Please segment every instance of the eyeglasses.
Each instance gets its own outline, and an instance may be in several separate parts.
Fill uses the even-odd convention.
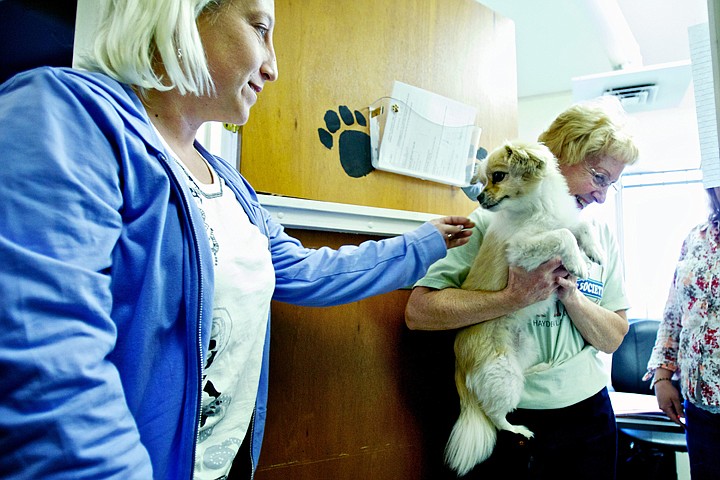
[[[608,176],[602,173],[598,172],[593,168],[583,163],[583,165],[587,172],[591,174],[592,182],[596,188],[605,189],[612,187],[616,192],[618,189],[615,181],[611,181]]]

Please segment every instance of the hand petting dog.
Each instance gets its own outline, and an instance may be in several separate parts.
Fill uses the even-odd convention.
[[[433,224],[443,236],[445,240],[448,249],[460,246],[466,244],[472,234],[472,227],[476,226],[472,221],[465,217],[457,216],[448,216],[431,220],[429,223]]]

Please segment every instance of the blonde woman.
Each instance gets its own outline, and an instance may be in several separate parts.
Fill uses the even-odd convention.
[[[493,455],[467,474],[466,478],[557,478],[614,479],[617,444],[615,420],[606,386],[609,382],[598,353],[617,350],[628,329],[625,311],[629,306],[625,293],[617,245],[606,226],[593,225],[606,255],[603,264],[591,264],[589,279],[577,279],[563,268],[558,257],[529,272],[515,267],[510,268],[507,287],[497,292],[461,290],[461,286],[481,245],[489,220],[489,213],[479,208],[469,216],[477,225],[468,245],[449,252],[447,257],[432,266],[425,277],[416,283],[406,309],[406,322],[411,329],[432,330],[456,329],[497,318],[547,298],[556,291],[559,301],[545,313],[529,320],[527,327],[538,352],[531,365],[547,363],[552,367],[527,375],[518,410],[506,416],[510,423],[527,427],[535,433],[533,439],[500,430]],[[583,209],[594,203],[602,204],[626,167],[637,160],[638,151],[628,129],[625,115],[616,99],[606,99],[574,105],[559,115],[540,137],[556,157],[578,209]]]
[[[278,71],[273,43],[274,5],[272,0],[111,0],[92,55],[81,70],[43,68],[19,74],[0,86],[0,152],[0,299],[0,474],[1,478],[148,479],[226,478],[251,478],[257,465],[266,417],[270,300],[318,306],[349,302],[402,287],[422,276],[429,265],[446,254],[446,249],[467,243],[469,219],[446,216],[396,238],[338,249],[307,249],[285,232],[259,204],[255,192],[231,165],[207,152],[195,139],[198,128],[207,120],[244,124],[267,83],[276,80]]]

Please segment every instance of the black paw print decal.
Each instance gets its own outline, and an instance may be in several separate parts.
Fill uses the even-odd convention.
[[[366,175],[373,171],[371,160],[370,136],[363,131],[344,128],[338,137],[338,147],[340,162],[345,172],[351,177],[358,178]],[[356,123],[362,127],[367,127],[367,121],[360,111],[355,110],[354,115],[347,106],[339,106],[338,110],[339,114],[332,110],[325,112],[324,119],[326,128],[318,128],[319,139],[326,148],[332,149],[334,145],[334,135],[343,127],[350,127]]]

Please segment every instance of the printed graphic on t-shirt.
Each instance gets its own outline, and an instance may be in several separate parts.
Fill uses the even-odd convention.
[[[577,280],[577,287],[580,292],[595,303],[599,303],[602,299],[604,290],[604,284],[602,280],[603,267],[596,263],[591,263],[590,266],[588,278]]]
[[[548,328],[553,327],[558,327],[562,320],[562,315],[558,308],[555,313],[554,318],[550,319],[544,314],[536,316],[537,317],[533,318],[531,323],[533,327],[544,327]]]
[[[218,267],[218,258],[219,244],[216,238],[214,230],[208,223],[207,215],[203,207],[203,198],[210,199],[221,197],[223,194],[223,182],[218,183],[219,188],[214,185],[208,185],[207,188],[217,188],[217,192],[207,192],[199,185],[185,168],[181,165],[189,181],[188,185],[194,200],[199,209],[212,251],[214,265]]]
[[[215,311],[212,324],[211,335],[205,368],[203,372],[203,387],[199,442],[201,443],[212,434],[214,426],[225,416],[225,412],[233,398],[217,390],[212,380],[208,376],[212,377],[215,371],[213,364],[217,355],[222,353],[225,349],[232,332],[232,323],[229,319],[227,312],[221,311],[222,315]]]
[[[232,462],[242,443],[242,438],[224,434],[216,435],[215,428],[227,416],[232,416],[231,406],[233,402],[233,396],[222,392],[223,388],[219,386],[226,377],[224,370],[216,371],[215,360],[222,355],[233,336],[233,322],[228,313],[225,309],[219,308],[214,310],[211,337],[203,378],[202,406],[198,446],[199,461],[206,470],[226,470]],[[204,445],[207,440],[212,445]]]

